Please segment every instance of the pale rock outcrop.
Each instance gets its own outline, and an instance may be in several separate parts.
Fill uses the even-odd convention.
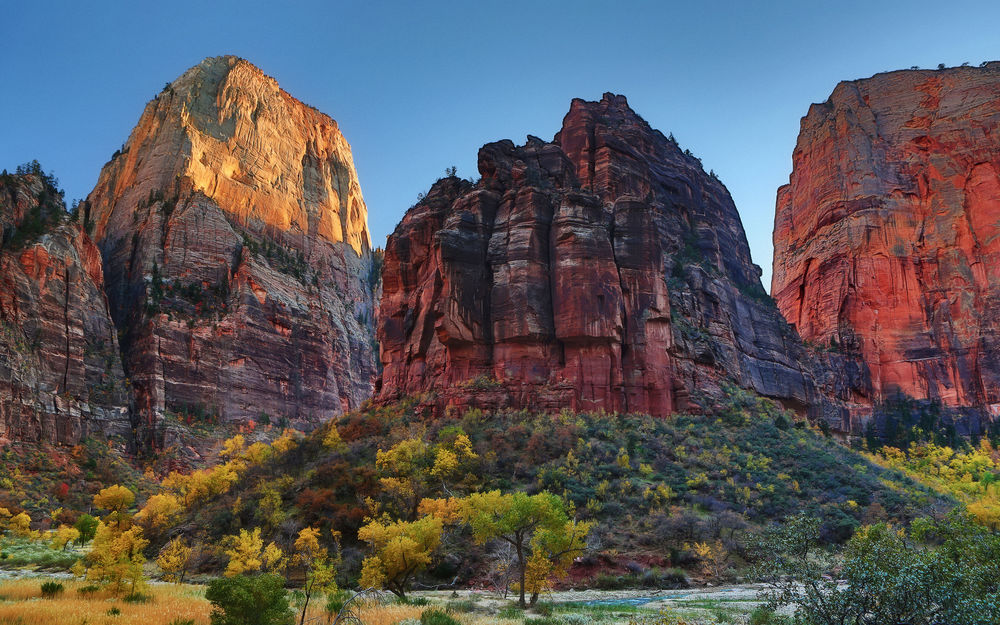
[[[165,411],[240,422],[270,420],[307,428],[357,406],[370,395],[374,373],[372,282],[373,266],[365,207],[349,147],[335,121],[282,91],[275,81],[243,59],[216,56],[187,71],[149,103],[128,141],[104,168],[84,207],[102,252],[111,313],[123,335],[125,366],[135,389],[136,411],[144,433],[155,434]]]

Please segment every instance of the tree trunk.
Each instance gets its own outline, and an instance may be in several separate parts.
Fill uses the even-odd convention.
[[[537,592],[533,592],[529,603],[530,606],[534,606],[536,603],[539,597],[539,593]]]
[[[516,552],[518,560],[519,574],[519,605],[522,609],[526,609],[525,594],[526,573],[523,552],[523,547],[520,540],[516,544]]]
[[[307,585],[307,589],[305,593],[305,598],[300,619],[300,625],[304,625],[304,622],[308,606],[310,599],[311,593]]]

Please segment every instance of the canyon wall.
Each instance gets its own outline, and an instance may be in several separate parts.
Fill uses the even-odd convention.
[[[0,229],[3,235],[0,245],[0,443],[12,441],[74,445],[91,432],[131,437],[127,391],[120,361],[116,330],[107,311],[99,251],[79,225],[68,220],[61,194],[40,170],[32,173],[0,176]]]
[[[229,422],[267,421],[307,428],[357,406],[370,396],[374,374],[373,264],[364,203],[349,147],[334,120],[293,98],[252,64],[234,57],[215,57],[202,62],[171,83],[149,103],[128,140],[105,167],[82,209],[101,250],[111,316],[122,332],[123,364],[134,388],[136,419],[145,437],[154,439],[165,414]]]
[[[695,408],[725,393],[727,383],[748,388],[844,430],[851,430],[854,408],[867,402],[868,382],[862,366],[835,354],[815,354],[804,347],[760,286],[760,269],[752,263],[743,227],[728,191],[696,158],[642,120],[620,95],[606,94],[600,102],[574,100],[560,130],[551,142],[531,136],[523,147],[506,140],[486,145],[478,153],[479,182],[474,183],[451,176],[438,181],[406,214],[387,243],[378,333],[384,370],[376,389],[380,402],[423,393],[440,411],[471,406],[647,412],[658,416]]]
[[[875,402],[901,395],[966,409],[988,419],[1000,414],[1000,107],[1000,62],[977,67],[897,71],[839,84],[825,103],[812,105],[802,122],[789,184],[779,189],[775,221],[772,293],[784,315],[804,339],[859,359],[870,369]]]

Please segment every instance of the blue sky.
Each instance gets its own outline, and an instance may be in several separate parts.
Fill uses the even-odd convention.
[[[39,2],[8,3],[0,39],[0,169],[36,158],[59,177],[69,200],[88,195],[103,164],[127,137],[147,101],[167,83],[208,55],[235,54],[254,62],[292,94],[337,119],[351,145],[367,203],[374,245],[381,245],[417,196],[454,164],[460,176],[476,175],[476,152],[483,143],[507,137],[522,143],[528,133],[551,139],[573,98],[598,99],[605,90],[627,95],[632,107],[663,133],[671,133],[721,177],[733,195],[747,231],[755,261],[764,268],[764,286],[769,288],[774,201],[777,187],[787,181],[800,118],[811,102],[824,101],[838,82],[916,65],[925,68],[1000,59],[1000,2],[627,2],[544,2],[306,2]]]

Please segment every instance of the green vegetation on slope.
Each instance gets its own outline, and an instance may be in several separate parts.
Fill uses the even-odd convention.
[[[477,491],[548,491],[565,497],[579,519],[596,522],[591,538],[596,554],[582,564],[595,572],[638,560],[659,566],[699,566],[706,575],[722,574],[744,556],[742,536],[751,529],[800,512],[819,519],[824,542],[844,542],[860,524],[888,519],[904,523],[934,507],[950,507],[954,503],[893,469],[880,467],[802,423],[771,402],[734,388],[727,405],[710,415],[680,415],[665,420],[639,415],[577,414],[535,415],[524,412],[485,413],[473,409],[456,419],[435,419],[421,415],[416,401],[355,411],[256,463],[249,464],[232,486],[185,512],[181,527],[190,537],[209,545],[244,528],[261,527],[268,538],[287,543],[302,526],[342,532],[345,547],[343,571],[353,580],[361,568],[356,537],[366,518],[389,510],[398,518],[416,519],[416,504],[424,497],[458,496]],[[465,534],[458,534],[450,550],[466,557],[445,558],[429,574],[442,580],[484,573],[487,554]],[[458,442],[467,436],[472,454],[461,455]]]

